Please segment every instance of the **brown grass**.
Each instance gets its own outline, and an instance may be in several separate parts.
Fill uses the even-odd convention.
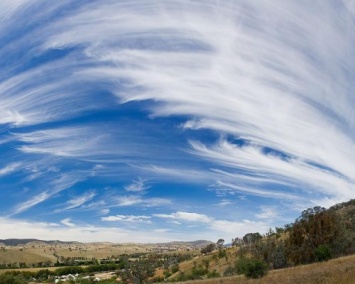
[[[344,257],[331,260],[327,262],[313,264],[294,267],[286,269],[276,270],[271,271],[264,277],[260,279],[247,279],[243,276],[239,276],[220,278],[201,280],[183,282],[187,284],[239,284],[269,284],[273,283],[292,284],[351,284],[355,283],[355,255]]]
[[[150,249],[154,246],[130,244],[118,245],[103,243],[77,244],[67,245],[69,244],[52,245],[40,244],[35,243],[35,244],[30,243],[30,244],[22,246],[6,246],[6,250],[0,250],[0,263],[15,263],[22,262],[28,264],[35,264],[39,262],[49,261],[56,262],[56,258],[53,254],[55,253],[60,256],[67,257],[85,257],[89,259],[94,257],[95,258],[100,259],[109,257],[113,255],[116,256],[124,254],[141,253],[145,253],[150,252]]]
[[[53,261],[56,259],[51,255],[44,255],[40,253],[33,251],[21,251],[17,249],[8,249],[5,251],[0,251],[0,262],[3,263],[14,263],[23,262],[28,264],[42,262],[49,260]]]

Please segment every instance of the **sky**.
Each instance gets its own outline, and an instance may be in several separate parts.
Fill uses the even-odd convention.
[[[157,242],[225,239],[227,243],[233,238],[252,232],[266,233],[268,229],[293,222],[305,208],[317,206],[328,207],[355,197],[355,7],[355,1],[349,0],[198,1],[84,0],[1,0],[0,8],[0,238],[36,238],[46,240],[132,242]]]

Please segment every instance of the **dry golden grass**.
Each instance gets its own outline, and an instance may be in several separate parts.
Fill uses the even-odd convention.
[[[183,282],[187,284],[216,284],[220,283],[227,284],[270,284],[274,283],[291,284],[351,284],[355,283],[355,255],[351,256],[349,256],[331,260],[327,262],[317,263],[289,268],[287,269],[275,270],[271,271],[264,277],[260,279],[247,279],[243,276],[239,276],[201,280]]]
[[[179,264],[179,270],[187,274],[191,274],[194,266],[198,267],[199,266],[205,266],[207,260],[209,272],[210,271],[216,270],[221,276],[228,267],[233,266],[238,257],[238,252],[239,248],[234,247],[226,249],[227,257],[218,258],[218,250],[203,256],[199,255],[196,256],[191,260],[186,261]],[[172,279],[177,276],[179,272],[177,272],[169,278]],[[162,272],[161,274],[158,270],[155,276],[161,276]]]
[[[27,250],[22,251],[13,249],[8,249],[5,251],[0,251],[0,262],[3,263],[15,263],[22,262],[30,264],[33,263],[43,262],[49,260],[53,261],[55,259],[53,255],[48,255],[48,256],[38,253],[34,251],[25,251]]]
[[[35,264],[39,262],[49,261],[56,262],[57,259],[54,254],[65,257],[84,257],[89,259],[92,258],[100,259],[109,257],[113,255],[116,256],[124,254],[143,253],[149,252],[153,248],[148,245],[139,245],[133,244],[117,245],[106,243],[76,244],[70,244],[50,245],[38,243],[32,243],[22,246],[6,246],[4,250],[0,250],[0,263],[17,263],[22,262],[28,264]]]
[[[40,262],[51,261],[53,265],[57,260],[55,255],[66,258],[69,257],[77,257],[87,259],[95,258],[100,259],[107,258],[113,256],[117,257],[124,254],[145,253],[161,253],[162,249],[164,254],[182,254],[186,253],[195,254],[199,254],[199,249],[193,251],[191,247],[177,244],[176,245],[142,244],[116,244],[99,242],[101,243],[83,243],[61,244],[55,244],[51,245],[43,242],[32,242],[25,245],[11,246],[5,246],[1,245],[0,254],[0,263],[6,264],[23,263],[36,266]],[[166,251],[170,249],[175,249],[175,251]]]

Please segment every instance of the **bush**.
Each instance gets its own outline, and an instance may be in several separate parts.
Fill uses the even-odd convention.
[[[242,258],[236,263],[236,267],[238,274],[243,274],[248,278],[260,278],[267,274],[267,265],[264,261],[252,259],[248,259]]]
[[[220,249],[218,253],[218,258],[220,258],[220,259],[224,257],[228,257],[227,256],[226,250],[224,250]]]
[[[232,276],[236,274],[237,274],[237,269],[230,266],[228,267],[226,267],[228,268],[224,271],[223,276]]]
[[[171,276],[171,272],[170,274],[169,270],[164,270],[164,272],[163,273],[165,278],[167,278]]]
[[[214,249],[215,251],[216,245],[212,243],[213,244],[210,244],[205,247],[201,249],[201,253],[204,254],[206,254],[212,252]]]
[[[171,271],[173,274],[179,271],[179,264],[176,264],[172,266]]]
[[[331,258],[331,254],[330,251],[329,246],[325,245],[319,245],[315,251],[316,259],[318,261],[326,261],[330,259]]]
[[[2,274],[4,275],[0,275],[0,283],[3,284],[25,284],[28,282],[18,277],[20,276],[16,276],[9,274]]]
[[[208,272],[207,277],[208,278],[215,278],[220,277],[220,273],[218,272],[214,269],[212,272]]]

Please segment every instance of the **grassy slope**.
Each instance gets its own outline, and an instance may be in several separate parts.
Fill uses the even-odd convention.
[[[290,268],[270,271],[266,276],[260,279],[247,279],[243,276],[228,277],[217,279],[211,279],[191,281],[183,282],[187,284],[214,284],[218,283],[229,284],[267,284],[272,283],[295,284],[350,284],[355,283],[355,255],[329,260],[331,261],[326,262],[309,264]]]
[[[49,260],[54,261],[55,257],[48,255],[48,256],[40,254],[40,253],[29,251],[23,251],[12,249],[8,249],[5,251],[0,251],[0,261],[3,263],[15,263],[22,262],[30,264],[34,263],[43,262]]]
[[[218,250],[203,256],[202,255],[198,256],[191,260],[183,262],[179,264],[180,271],[190,275],[195,264],[197,268],[199,265],[205,266],[206,262],[209,262],[208,268],[209,272],[215,270],[221,274],[222,276],[227,267],[234,265],[238,257],[237,252],[238,248],[233,248],[226,248],[227,256],[228,257],[218,258]],[[176,272],[178,273],[173,274],[169,279],[174,278],[180,272]],[[163,274],[158,272],[156,276],[160,276]]]
[[[42,244],[40,245],[36,244],[36,245],[31,244],[26,246],[17,246],[13,247],[7,246],[6,251],[0,250],[0,263],[11,263],[22,262],[29,264],[41,262],[49,260],[56,263],[56,258],[53,254],[55,251],[59,256],[70,257],[85,257],[89,259],[94,257],[98,259],[105,258],[113,255],[130,254],[140,252],[147,252],[147,248],[142,246],[132,245],[117,246],[109,244],[105,244],[100,244],[70,245],[56,245],[54,246]]]

